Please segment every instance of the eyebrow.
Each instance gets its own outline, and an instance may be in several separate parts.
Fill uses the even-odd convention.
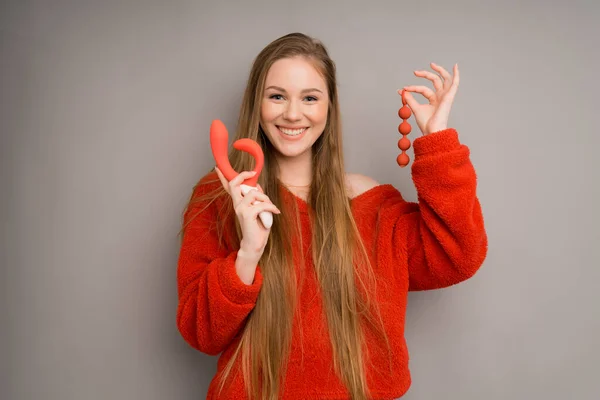
[[[280,91],[286,93],[286,90],[280,87],[276,86],[270,86],[266,88],[265,91],[271,89],[279,90]],[[316,88],[309,88],[308,89],[304,89],[301,93],[313,92],[316,91],[322,93],[323,93],[322,91]]]

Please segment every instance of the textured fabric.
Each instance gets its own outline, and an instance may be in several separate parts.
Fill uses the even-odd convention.
[[[410,387],[409,357],[404,337],[405,314],[409,290],[426,290],[448,287],[470,278],[483,263],[487,250],[487,240],[480,205],[476,196],[476,175],[469,156],[469,149],[460,143],[457,132],[452,128],[414,139],[414,157],[412,176],[418,195],[418,202],[407,202],[392,185],[381,184],[351,199],[352,211],[369,254],[378,280],[376,299],[382,314],[392,350],[391,362],[384,344],[367,330],[369,362],[367,368],[367,382],[375,399],[390,399],[402,396]],[[192,221],[184,236],[180,253],[177,276],[179,299],[177,326],[184,339],[193,347],[207,354],[220,354],[217,374],[208,391],[208,399],[216,398],[217,379],[236,347],[246,319],[253,309],[262,284],[262,273],[259,265],[252,285],[245,285],[234,271],[237,249],[218,246],[216,232],[209,227],[219,216],[216,201]],[[312,260],[308,256],[303,266],[298,259],[295,269],[305,272],[295,319],[289,367],[281,393],[282,399],[348,399],[348,394],[332,367],[332,351]],[[303,251],[307,254],[311,236],[308,204],[285,189],[283,193],[286,201],[297,202],[302,224]],[[218,398],[223,399],[246,399],[241,377],[237,376]],[[197,194],[209,189],[209,185],[196,188]],[[184,218],[188,218],[200,209],[191,209]]]

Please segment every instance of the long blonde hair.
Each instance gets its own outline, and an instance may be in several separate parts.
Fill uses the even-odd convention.
[[[274,62],[283,58],[301,56],[310,61],[326,80],[329,97],[328,119],[323,133],[313,146],[313,173],[308,199],[312,229],[312,256],[323,299],[323,304],[333,351],[335,371],[345,385],[352,399],[361,400],[370,398],[366,377],[367,359],[364,330],[367,325],[384,339],[389,352],[389,345],[377,306],[371,300],[376,288],[376,279],[352,214],[346,184],[335,64],[320,41],[300,33],[292,33],[277,39],[265,47],[258,55],[251,70],[241,106],[235,139],[249,138],[259,142],[265,154],[265,163],[258,182],[264,191],[283,212],[275,218],[265,250],[259,263],[263,277],[263,283],[255,307],[247,319],[239,343],[221,377],[220,390],[232,376],[235,360],[241,356],[241,368],[249,399],[277,399],[285,375],[292,334],[292,324],[297,298],[297,278],[290,250],[295,238],[301,240],[298,212],[293,201],[292,209],[285,209],[281,192],[275,153],[260,124],[260,112],[267,72]],[[241,238],[240,228],[229,201],[223,201],[223,212],[230,217],[218,222],[220,238],[226,227],[235,227],[238,243]],[[229,156],[233,168],[238,171],[252,170],[254,161],[247,153],[231,150]],[[211,202],[220,196],[229,196],[221,187],[203,198],[191,198],[187,210],[196,202]]]

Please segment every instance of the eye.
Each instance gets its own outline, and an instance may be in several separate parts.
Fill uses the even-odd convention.
[[[274,94],[269,96],[269,99],[282,100],[282,95],[278,94]]]
[[[307,95],[306,100],[310,101],[314,101],[312,102],[319,100],[316,97],[312,96],[308,96]]]

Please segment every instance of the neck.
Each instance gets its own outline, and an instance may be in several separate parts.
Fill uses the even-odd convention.
[[[279,178],[282,183],[288,187],[293,188],[295,187],[308,189],[312,180],[312,151],[307,151],[304,153],[295,157],[289,157],[279,156],[277,159],[279,167]]]

